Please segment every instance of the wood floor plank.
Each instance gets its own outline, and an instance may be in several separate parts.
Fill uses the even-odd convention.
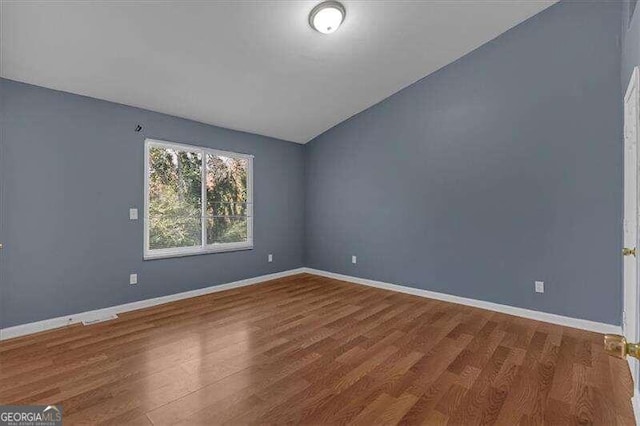
[[[308,274],[302,274],[247,287],[210,294],[122,314],[115,320],[89,326],[76,325],[0,342],[0,404],[62,404],[65,424],[161,425],[178,424],[441,424],[460,425],[483,424],[635,424],[631,405],[632,383],[627,362],[604,354],[602,335],[455,304],[372,288]]]

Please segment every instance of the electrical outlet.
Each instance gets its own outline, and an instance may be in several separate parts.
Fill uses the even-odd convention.
[[[538,293],[544,293],[544,282],[540,281],[535,281],[535,291]]]
[[[138,218],[138,209],[136,208],[130,208],[129,211],[129,216],[130,220],[137,220]]]
[[[357,258],[354,254],[354,256],[352,256],[351,260],[352,264],[356,264],[357,262]]]
[[[137,283],[137,274],[130,274],[130,285],[136,285]]]
[[[272,254],[268,254],[268,261],[269,263],[273,262],[273,256]]]

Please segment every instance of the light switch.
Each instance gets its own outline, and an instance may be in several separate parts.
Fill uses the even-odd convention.
[[[137,284],[137,274],[130,274],[130,285],[134,285]]]

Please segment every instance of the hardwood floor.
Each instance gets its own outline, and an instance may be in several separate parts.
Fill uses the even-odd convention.
[[[114,424],[250,424],[254,423],[355,424],[564,424],[587,423],[607,425],[634,423],[630,399],[630,376],[626,361],[610,358],[603,352],[602,335],[459,305],[356,285],[311,275],[303,274],[257,285],[198,297],[121,315],[117,320],[86,327],[78,325],[0,343],[0,404],[62,404],[65,424],[109,423]]]

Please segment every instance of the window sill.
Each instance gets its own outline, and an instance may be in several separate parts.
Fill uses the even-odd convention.
[[[253,244],[243,244],[241,245],[227,245],[219,247],[210,247],[202,248],[202,247],[174,250],[156,250],[144,253],[143,260],[154,260],[172,258],[191,256],[203,255],[238,251],[253,250]]]

